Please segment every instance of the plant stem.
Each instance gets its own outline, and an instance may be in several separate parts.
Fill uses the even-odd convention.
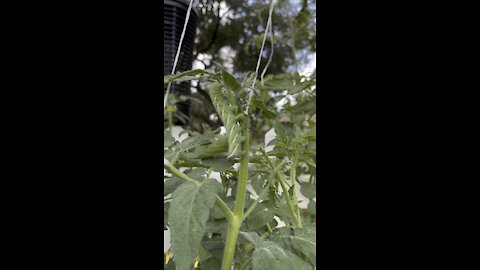
[[[228,221],[229,221],[233,220],[234,216],[233,212],[230,209],[222,199],[221,199],[217,194],[215,198],[216,202],[216,203],[223,212],[225,215]]]
[[[293,205],[292,206],[292,201],[288,192],[288,188],[286,186],[284,181],[279,172],[277,172],[277,178],[280,183],[281,186],[287,203],[288,208],[292,217],[294,221],[296,229],[297,228],[301,228],[302,226],[300,220],[299,222],[299,217],[298,217]]]
[[[241,223],[240,219],[236,216],[233,216],[233,219],[229,222],[226,236],[226,240],[224,254],[222,262],[222,270],[231,270],[234,256],[235,252],[236,244]]]
[[[170,164],[168,163],[164,163],[164,168],[175,176],[181,179],[186,181],[195,183],[196,185],[200,185],[200,182],[196,180],[191,178],[182,172],[181,172],[176,168]]]
[[[269,180],[269,184],[268,182],[267,185],[260,193],[258,197],[254,202],[247,210],[243,216],[242,221],[246,219],[253,211],[259,203],[260,201],[260,199],[262,199],[268,191],[270,187],[270,186],[275,184],[274,180],[276,178]],[[284,162],[280,162],[282,163],[276,167],[274,171],[274,174],[283,166]]]
[[[243,216],[242,218],[242,222],[244,220],[251,214],[258,204],[260,200],[265,194],[268,190],[269,188],[268,184],[267,187],[264,188],[257,199],[254,202],[247,210]]]
[[[245,137],[242,147],[242,156],[240,162],[239,175],[234,215],[229,221],[229,223],[227,231],[225,248],[222,263],[222,270],[231,270],[240,226],[242,224],[244,212],[246,191],[248,176],[249,152],[249,121],[248,117],[243,117],[242,133]]]
[[[173,128],[172,113],[168,110],[167,109],[168,113],[167,111],[168,117],[168,122],[171,135],[173,138]]]
[[[287,205],[291,216],[294,221],[295,225],[295,227],[299,228],[303,227],[302,226],[299,215],[298,217],[296,212],[294,206],[292,205],[292,201],[288,192],[288,188],[287,188],[283,179],[283,178],[278,170],[276,170],[275,175],[281,186],[284,194]],[[275,167],[266,153],[263,148],[259,148],[270,167],[275,170]]]
[[[298,155],[295,155],[291,169],[291,184],[293,189],[292,196],[292,202],[295,208],[296,213],[298,218],[298,222],[297,226],[298,228],[302,228],[302,225],[300,213],[298,205],[297,197],[295,188],[296,180],[296,172],[298,160]]]
[[[274,234],[273,233],[272,229],[269,223],[267,223],[266,226],[267,230],[270,235]]]
[[[183,180],[188,182],[192,182],[196,184],[196,185],[200,185],[201,183],[195,179],[191,178],[182,172],[181,172],[176,168],[170,164],[169,163],[165,163],[164,165],[165,169],[174,175]],[[215,195],[215,199],[216,203],[223,212],[226,217],[229,221],[233,219],[233,213],[228,207],[224,201],[217,195]]]
[[[242,132],[245,138],[242,147],[242,156],[240,161],[239,176],[236,199],[235,210],[235,215],[242,218],[244,211],[246,191],[248,178],[249,151],[249,121],[248,117],[244,117],[244,122],[242,128]]]

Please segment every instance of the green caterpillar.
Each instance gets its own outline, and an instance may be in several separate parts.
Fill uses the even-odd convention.
[[[209,92],[214,106],[216,110],[223,122],[225,126],[226,130],[226,135],[228,139],[228,151],[229,155],[228,158],[238,155],[241,151],[240,145],[242,140],[241,132],[241,128],[237,120],[236,112],[239,110],[235,104],[229,104],[225,98],[221,91],[226,89],[219,83],[213,83],[211,87]]]

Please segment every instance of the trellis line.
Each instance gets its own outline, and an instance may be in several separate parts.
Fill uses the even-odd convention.
[[[184,26],[179,43],[174,61],[174,62],[171,74],[172,76],[175,72],[176,66],[178,61],[180,52],[181,50],[182,44],[185,34],[188,22],[189,22],[191,10],[193,2],[193,0],[190,0],[189,7],[188,7],[185,21]],[[170,90],[172,82],[168,82],[167,89],[164,100],[164,110],[165,110]]]

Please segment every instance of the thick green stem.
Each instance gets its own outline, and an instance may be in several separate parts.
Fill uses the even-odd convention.
[[[224,254],[222,262],[222,270],[231,270],[233,262],[238,235],[240,226],[241,224],[240,218],[237,217],[237,216],[233,216],[235,217],[229,222],[226,236],[226,240]]]
[[[242,147],[242,156],[240,161],[239,176],[234,214],[234,216],[230,219],[227,231],[225,248],[222,263],[222,270],[231,270],[240,226],[242,224],[244,212],[246,191],[248,178],[249,150],[249,121],[247,117],[245,117],[242,127],[242,133],[245,137]]]

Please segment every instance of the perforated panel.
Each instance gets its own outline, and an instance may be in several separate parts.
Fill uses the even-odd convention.
[[[164,75],[167,75],[171,73],[177,49],[184,25],[187,11],[189,3],[187,1],[177,0],[164,0]],[[193,49],[196,32],[197,14],[192,6],[192,11],[190,14],[190,18],[182,44],[178,62],[176,68],[176,72],[186,71],[192,69],[193,55]],[[190,95],[190,82],[184,82],[182,83],[177,83],[172,85],[171,89],[172,93],[180,93],[183,95]],[[188,116],[189,114],[190,103],[189,102],[178,105],[178,109]],[[164,89],[164,94],[167,87],[165,84]]]

